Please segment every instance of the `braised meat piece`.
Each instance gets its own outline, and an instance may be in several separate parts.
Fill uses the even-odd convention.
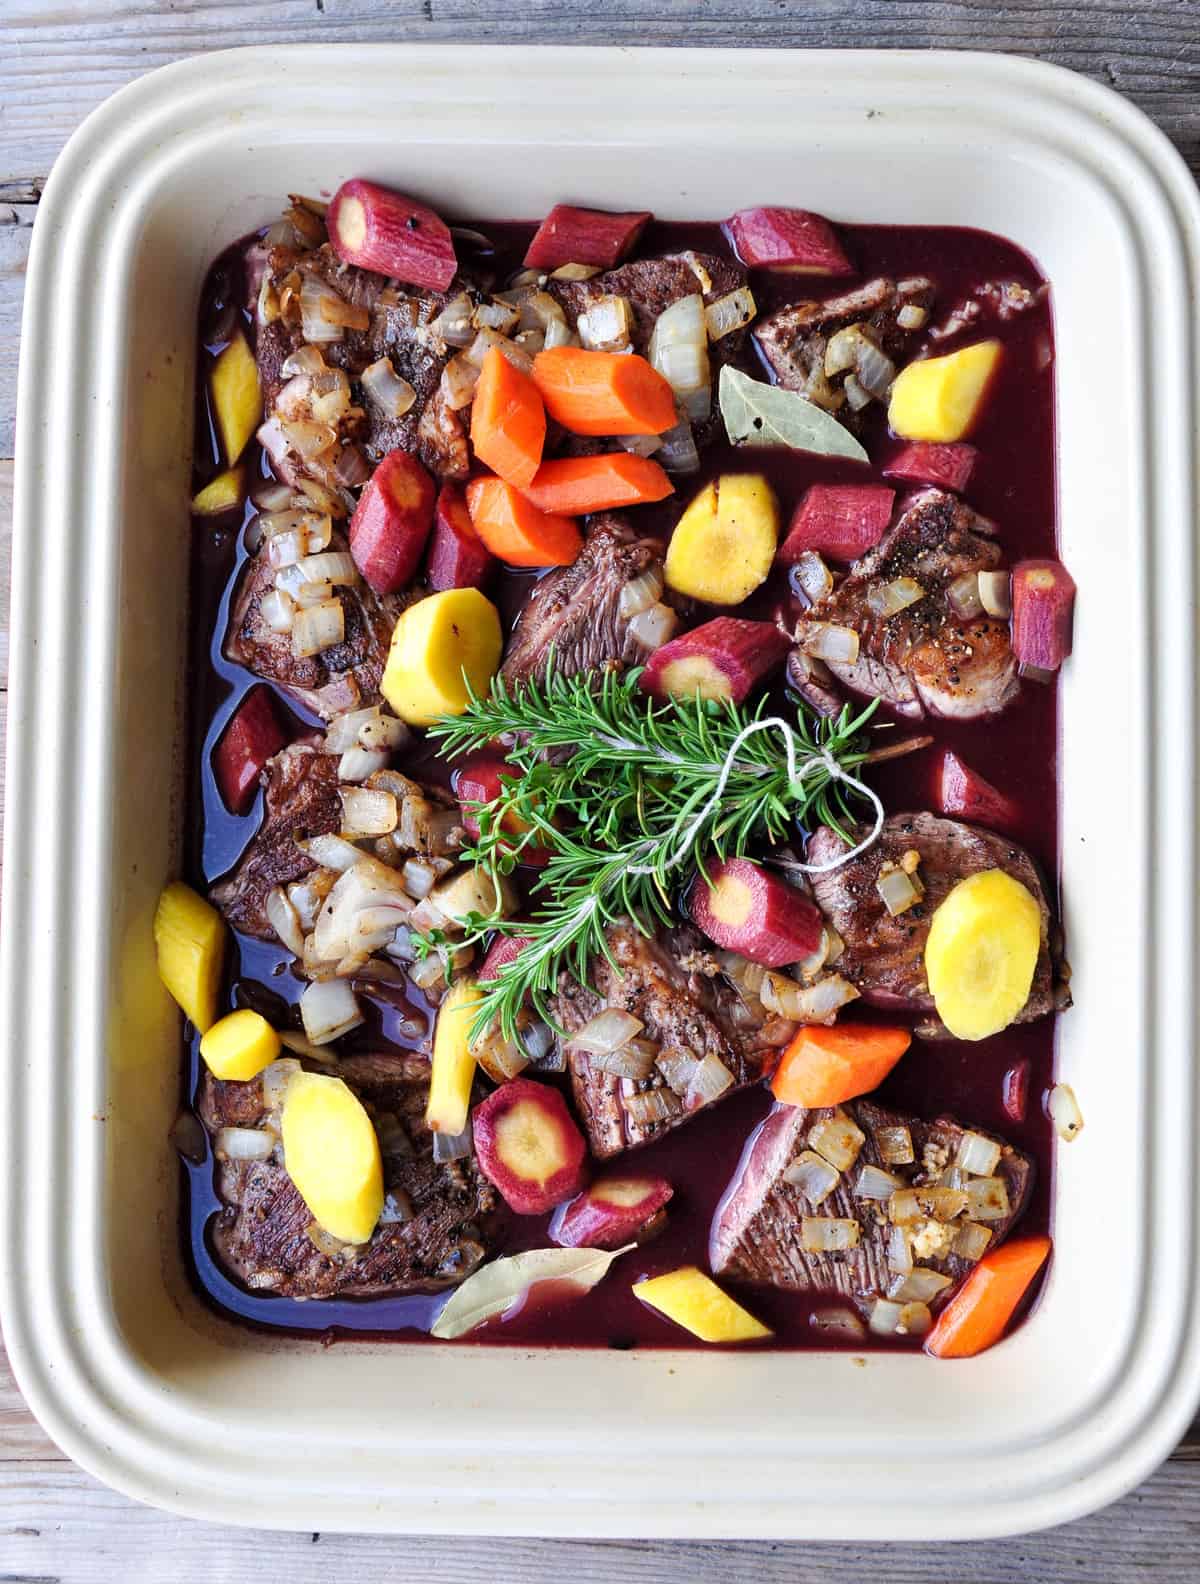
[[[966,1129],[947,1115],[931,1121],[890,1111],[867,1100],[855,1100],[838,1110],[776,1106],[752,1136],[715,1216],[710,1233],[710,1263],[715,1274],[792,1290],[835,1292],[866,1310],[875,1297],[886,1295],[897,1274],[887,1263],[892,1229],[886,1199],[861,1197],[855,1192],[864,1166],[886,1170],[907,1186],[936,1189],[944,1169],[954,1165]],[[912,1264],[958,1281],[975,1263],[951,1248],[969,1213],[956,1201],[936,1195],[919,1205],[917,1218],[904,1223]],[[824,1121],[849,1119],[859,1131],[849,1135],[853,1163],[841,1169],[836,1186],[815,1205],[789,1176],[789,1167],[805,1151],[813,1151],[812,1132]],[[992,1234],[985,1248],[994,1248],[1006,1237],[1027,1204],[1035,1172],[1031,1159],[1001,1139],[970,1129],[1000,1148],[991,1176],[1002,1181],[1004,1198],[989,1206],[989,1213],[1007,1207],[997,1218],[973,1222]],[[815,1252],[803,1246],[802,1222],[808,1216],[858,1222],[859,1245],[835,1252]],[[908,1128],[914,1157],[911,1164],[888,1164],[880,1148],[880,1129]]]
[[[794,633],[801,648],[812,649],[820,632],[814,622],[852,629],[859,637],[858,658],[852,662],[822,657],[829,669],[851,692],[884,700],[899,714],[916,718],[929,714],[963,720],[999,713],[1019,691],[1016,661],[1011,648],[1008,623],[982,615],[966,620],[955,613],[948,590],[962,575],[996,568],[1003,556],[987,522],[952,495],[931,487],[913,495],[881,542],[854,563],[846,577],[802,615]],[[918,599],[889,616],[877,615],[871,605],[898,579],[912,580],[924,591]]]
[[[576,1032],[607,1007],[626,1011],[644,1023],[642,1038],[659,1048],[655,1066],[647,1079],[625,1079],[599,1069],[585,1052],[567,1048],[566,1056],[577,1110],[594,1156],[601,1160],[650,1141],[685,1122],[704,1102],[690,1085],[696,1063],[710,1056],[720,1060],[732,1078],[727,1094],[758,1080],[769,1043],[760,1013],[753,1016],[721,972],[698,933],[685,926],[649,939],[629,924],[617,924],[607,934],[614,964],[598,957],[591,966],[592,988],[584,988],[564,973],[553,1006],[555,1021],[570,1034]]]
[[[379,702],[379,689],[395,622],[412,597],[406,594],[378,596],[363,582],[336,588],[334,595],[343,608],[344,637],[341,643],[304,658],[294,653],[291,633],[274,631],[262,614],[262,600],[275,588],[275,574],[264,545],[247,561],[233,599],[224,651],[226,657],[261,677],[276,682],[306,708],[323,718]],[[345,538],[335,530],[328,548],[332,551],[347,550]]]
[[[754,329],[754,337],[779,386],[799,392],[832,413],[847,427],[857,428],[859,416],[847,400],[844,384],[847,373],[856,373],[856,366],[837,356],[827,370],[827,351],[831,338],[840,330],[861,325],[866,339],[897,368],[910,357],[935,295],[933,282],[922,275],[896,281],[880,276],[847,293],[821,301],[808,300],[788,305],[762,320]]]
[[[628,621],[620,612],[620,594],[625,585],[663,560],[662,541],[637,535],[624,518],[612,513],[593,515],[583,551],[572,565],[551,572],[536,585],[526,602],[508,644],[501,674],[512,684],[544,676],[552,652],[555,672],[564,676],[612,665],[627,666],[644,662],[647,653],[630,634]]]
[[[932,1011],[934,1004],[925,979],[924,951],[933,914],[955,884],[974,873],[998,867],[1026,886],[1038,902],[1042,920],[1041,947],[1029,997],[1016,1022],[1030,1021],[1068,1002],[1056,981],[1061,969],[1052,952],[1051,914],[1041,876],[1031,857],[1012,841],[990,830],[920,812],[893,814],[886,819],[880,839],[868,851],[834,871],[809,875],[815,902],[846,943],[836,971],[852,982],[870,1005],[902,1011]],[[925,889],[923,899],[895,918],[890,915],[875,886],[884,862],[899,863],[912,850],[919,855],[918,875]],[[820,827],[808,841],[807,858],[810,863],[826,862],[845,850],[840,838],[828,827]]]
[[[347,303],[371,314],[367,330],[345,329],[341,339],[320,345],[327,366],[343,369],[351,378],[353,400],[364,414],[351,431],[353,438],[374,462],[396,448],[416,453],[432,473],[445,478],[465,478],[470,466],[466,432],[460,416],[446,406],[440,391],[441,372],[455,351],[429,328],[453,295],[417,289],[341,262],[327,243],[309,252],[257,244],[247,254],[246,273],[257,322],[256,354],[266,413],[270,413],[285,381],[282,364],[305,343],[299,312],[298,291],[305,276],[327,285]],[[358,379],[364,369],[386,356],[397,375],[412,386],[416,399],[405,415],[394,419],[365,397]],[[285,473],[305,470],[294,455],[280,469]]]
[[[321,752],[319,737],[294,742],[268,762],[264,775],[265,795],[263,821],[232,873],[211,890],[210,896],[235,930],[262,939],[276,939],[265,909],[266,898],[273,888],[287,885],[313,871],[317,866],[297,847],[295,838],[336,833],[342,826],[342,809],[338,791],[339,756]]]
[[[657,317],[669,306],[684,297],[700,293],[708,305],[746,283],[745,271],[731,261],[709,254],[683,253],[634,261],[606,271],[586,281],[548,280],[547,289],[560,302],[574,327],[577,317],[603,297],[620,296],[629,300],[633,315],[632,341],[636,351],[645,354]],[[711,350],[718,361],[725,361],[739,349],[744,338],[741,332],[734,332],[713,344]]]
[[[379,1132],[386,1195],[385,1216],[366,1245],[341,1255],[323,1252],[309,1236],[313,1218],[288,1176],[277,1146],[270,1159],[250,1161],[218,1158],[216,1185],[223,1207],[216,1219],[212,1240],[221,1262],[246,1286],[295,1298],[380,1296],[455,1286],[474,1270],[489,1251],[497,1196],[479,1171],[474,1156],[442,1165],[434,1163],[432,1136],[423,1124],[429,1084],[429,1060],[412,1054],[345,1055],[336,1072],[363,1101]],[[215,1139],[222,1126],[259,1128],[271,1121],[259,1078],[245,1083],[217,1081],[205,1073],[199,1097],[200,1116]]]

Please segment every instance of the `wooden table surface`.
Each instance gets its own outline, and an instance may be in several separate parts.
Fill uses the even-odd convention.
[[[15,369],[24,265],[41,185],[66,137],[92,107],[129,79],[182,56],[240,44],[311,41],[462,41],[730,45],[989,48],[1033,56],[1077,69],[1126,93],[1160,124],[1200,174],[1200,4],[1193,0],[1057,5],[1031,1],[901,4],[886,0],[730,0],[324,0],[93,0],[4,0],[0,7],[0,712],[6,684]],[[1047,1534],[974,1547],[443,1540],[328,1536],[313,1534],[276,1536],[192,1523],[137,1505],[105,1489],[62,1456],[26,1410],[0,1350],[0,1584],[72,1584],[76,1581],[240,1580],[249,1572],[298,1584],[350,1575],[363,1582],[425,1572],[439,1582],[580,1580],[729,1581],[887,1580],[1066,1581],[1190,1580],[1200,1577],[1200,1423],[1167,1464],[1134,1493],[1104,1512]]]

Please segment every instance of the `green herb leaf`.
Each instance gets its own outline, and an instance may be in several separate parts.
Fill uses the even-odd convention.
[[[868,462],[868,454],[851,433],[831,415],[795,392],[754,379],[726,364],[720,372],[719,403],[730,443],[754,447],[783,447]]]

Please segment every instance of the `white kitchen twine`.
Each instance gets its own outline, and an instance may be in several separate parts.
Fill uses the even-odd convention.
[[[824,767],[831,777],[856,791],[874,806],[875,816],[871,833],[850,850],[820,864],[789,863],[788,867],[812,874],[826,873],[842,867],[870,848],[879,839],[885,819],[883,804],[874,790],[842,767],[828,749],[823,749],[798,762],[796,738],[789,723],[780,716],[753,721],[740,731],[727,752],[713,794],[686,828],[675,854],[665,862],[665,869],[672,869],[687,858],[696,832],[719,804],[730,776],[734,769],[738,752],[746,740],[756,732],[776,728],[784,738],[790,787],[798,794],[802,791],[805,777],[815,768]],[[654,873],[658,865],[631,865],[630,872],[639,875]]]

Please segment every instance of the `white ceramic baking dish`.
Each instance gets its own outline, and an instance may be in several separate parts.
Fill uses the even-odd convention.
[[[1008,58],[955,54],[427,49],[396,47],[249,50],[195,60],[145,77],[100,108],[69,143],[44,194],[33,243],[21,364],[3,936],[2,1288],[5,1335],[23,1393],[62,1449],[103,1480],[145,1500],[214,1520],[309,1529],[848,1538],[984,1536],[1055,1523],[1109,1502],[1170,1451],[1199,1400],[1193,627],[1200,223],[1195,187],[1163,136],[1123,100],[1077,77]],[[205,265],[227,242],[276,214],[281,192],[329,190],[350,173],[392,180],[464,215],[538,215],[556,198],[652,207],[663,217],[718,217],[752,201],[794,202],[852,220],[979,225],[1012,238],[1036,255],[1056,288],[1062,551],[1080,586],[1077,644],[1063,699],[1063,883],[1078,1005],[1062,1023],[1060,1067],[1079,1093],[1088,1125],[1059,1161],[1053,1273],[1040,1308],[1011,1339],[977,1360],[948,1366],[917,1356],[576,1352],[282,1343],[218,1322],[187,1288],[177,1230],[177,1170],[166,1137],[178,1100],[178,1018],[154,975],[150,915],[178,851],[194,309]]]

